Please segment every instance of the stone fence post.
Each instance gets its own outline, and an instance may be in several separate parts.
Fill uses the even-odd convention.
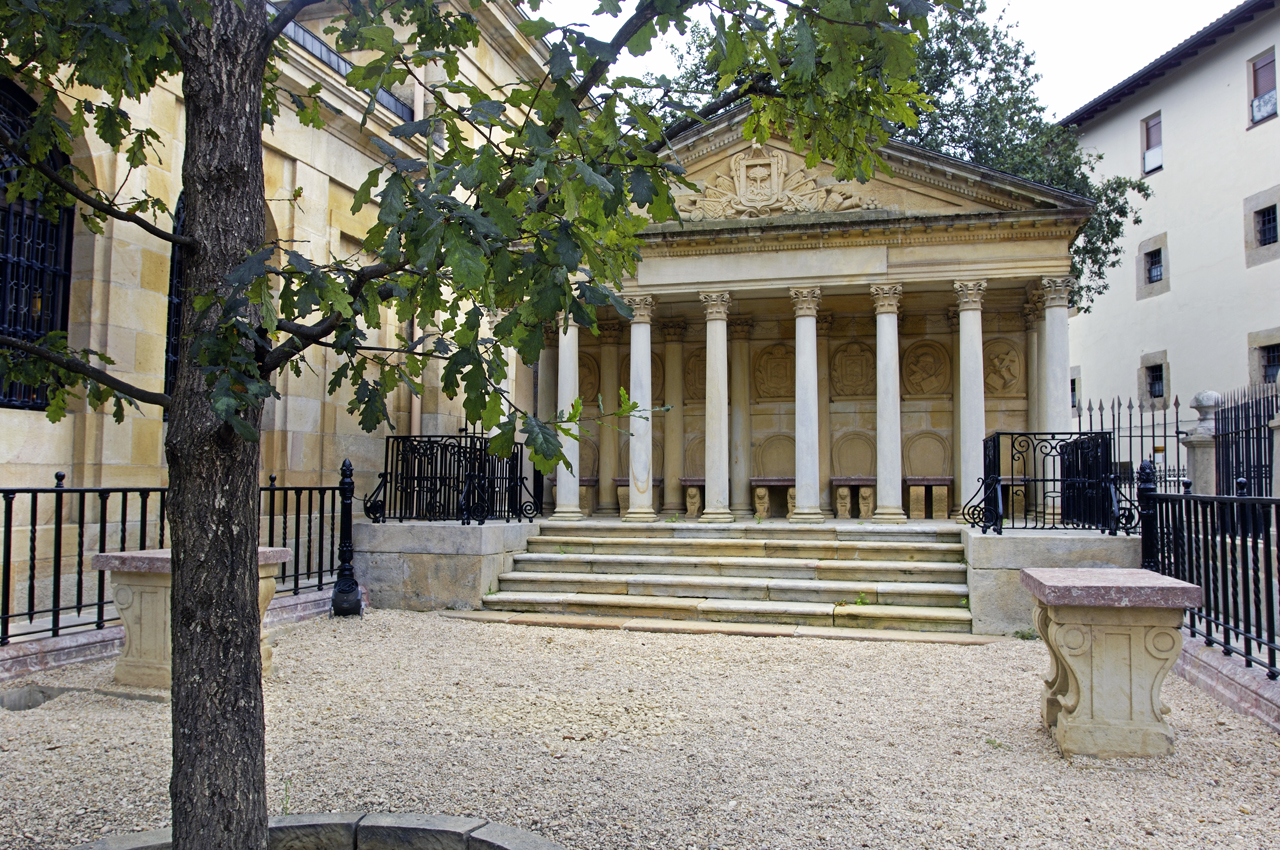
[[[1204,495],[1216,495],[1216,459],[1214,414],[1222,406],[1222,396],[1216,392],[1209,390],[1198,393],[1189,407],[1197,411],[1199,418],[1191,433],[1181,438],[1180,442],[1187,451],[1187,474],[1192,482],[1192,493]]]

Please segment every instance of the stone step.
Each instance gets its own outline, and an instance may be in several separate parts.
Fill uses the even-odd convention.
[[[579,522],[543,520],[540,526],[540,534],[562,537],[617,537],[630,538],[642,536],[648,539],[788,539],[801,540],[921,542],[960,543],[960,529],[955,523],[947,521],[916,522],[904,524],[878,524],[843,521],[812,525],[792,524],[781,518],[760,522],[750,519],[728,524],[706,524],[681,518],[676,521],[639,524],[616,520],[594,518]]]
[[[528,551],[533,553],[691,556],[702,557],[789,558],[823,560],[843,560],[960,562],[965,554],[961,543],[932,543],[928,542],[707,538],[690,539],[678,538],[567,537],[548,534],[541,534],[528,540]]]
[[[504,592],[624,594],[646,596],[826,603],[838,604],[930,606],[953,607],[961,605],[968,596],[968,585],[924,582],[882,582],[655,574],[611,574],[555,572],[510,572],[499,576],[499,588]]]
[[[814,602],[708,598],[577,592],[566,593],[500,591],[484,597],[484,607],[489,610],[601,615],[608,616],[657,617],[669,619],[696,619],[725,622],[748,622],[947,632],[966,632],[970,630],[971,616],[966,608],[876,604],[842,605]]]
[[[948,583],[965,583],[966,567],[964,563],[942,561],[856,560],[787,558],[721,557],[632,554],[565,554],[545,552],[515,553],[514,562],[518,571],[620,574],[658,574],[831,580],[836,581],[922,581]]]

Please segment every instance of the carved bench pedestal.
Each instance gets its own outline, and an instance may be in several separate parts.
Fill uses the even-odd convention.
[[[150,688],[169,688],[171,684],[171,558],[169,548],[94,555],[92,569],[109,571],[115,605],[125,632],[125,645],[114,667],[114,679],[122,684]],[[280,565],[292,558],[292,550],[280,547],[259,547],[259,588],[258,603],[260,624],[274,595]],[[260,647],[264,677],[271,671],[272,651],[264,633],[260,633]]]
[[[1172,755],[1174,735],[1164,718],[1169,711],[1160,698],[1161,687],[1182,649],[1181,625],[1185,608],[1201,605],[1200,587],[1143,570],[1110,569],[1023,569],[1020,580],[1036,599],[1035,624],[1050,653],[1050,668],[1041,697],[1042,720],[1064,755],[1085,755],[1103,758]]]

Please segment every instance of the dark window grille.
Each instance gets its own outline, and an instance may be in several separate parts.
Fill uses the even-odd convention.
[[[1280,376],[1280,343],[1261,347],[1262,370],[1264,383],[1275,384]]]
[[[39,212],[39,201],[19,199],[9,204],[2,203],[8,182],[16,178],[20,161],[6,151],[0,153],[0,333],[34,343],[50,332],[67,331],[73,221],[73,213],[65,209],[54,220]],[[0,84],[0,122],[9,138],[19,139],[25,134],[29,118],[37,105],[20,89],[6,82]],[[0,387],[0,407],[42,410],[48,405],[44,388],[9,382]],[[47,164],[60,169],[66,161],[59,156],[51,156]]]
[[[180,245],[174,243],[171,248],[167,313],[167,329],[165,359],[164,392],[171,396],[174,391],[182,332],[182,306],[185,293],[183,271],[183,253]],[[176,235],[183,234],[185,211],[184,195],[180,195],[173,211],[174,226],[172,231]]]
[[[1164,381],[1164,373],[1163,364],[1152,365],[1146,368],[1148,393],[1151,399],[1163,398],[1165,394]]]
[[[1163,258],[1162,249],[1158,249],[1146,253],[1145,257],[1146,273],[1146,279],[1148,283],[1155,283],[1163,280]]]
[[[1255,216],[1258,244],[1262,246],[1275,244],[1278,240],[1277,215],[1277,205],[1273,204],[1269,207],[1256,211]]]

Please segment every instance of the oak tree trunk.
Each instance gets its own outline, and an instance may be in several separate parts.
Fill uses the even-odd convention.
[[[189,360],[183,344],[165,444],[170,478],[167,508],[172,538],[172,773],[170,789],[175,850],[265,850],[267,833],[264,720],[259,633],[257,556],[259,508],[259,445],[239,438],[212,410],[205,378]],[[195,329],[194,296],[211,291],[228,292],[225,276],[264,242],[265,205],[261,145],[261,104],[265,55],[260,41],[267,19],[262,0],[212,0],[207,25],[194,21],[183,46],[186,146],[182,174],[185,197],[185,232],[200,245],[184,257],[184,328]],[[260,411],[244,414],[255,430],[259,427]]]

